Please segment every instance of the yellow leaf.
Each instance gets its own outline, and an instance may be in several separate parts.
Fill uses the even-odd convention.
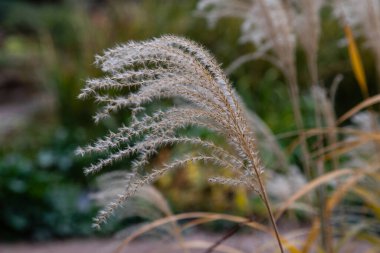
[[[359,52],[350,27],[347,24],[344,29],[345,33],[348,43],[348,49],[350,57],[351,63],[355,76],[356,79],[359,84],[359,86],[364,97],[366,98],[369,96],[368,93],[368,88],[367,84],[364,70]]]
[[[297,247],[287,240],[285,238],[281,237],[280,239],[284,247],[284,248],[288,250],[288,252],[293,253],[301,253],[301,252]]]

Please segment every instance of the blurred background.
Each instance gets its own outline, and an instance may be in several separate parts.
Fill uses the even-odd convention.
[[[128,120],[128,113],[118,115],[95,125],[92,118],[97,107],[92,101],[76,99],[87,78],[102,75],[94,66],[94,55],[102,53],[105,49],[130,40],[142,40],[165,34],[185,36],[202,44],[214,54],[222,67],[226,67],[238,57],[255,50],[252,45],[239,43],[241,21],[236,19],[224,19],[211,29],[205,20],[196,13],[197,0],[139,0],[81,0],[1,0],[0,5],[0,241],[41,240],[90,236],[95,234],[108,235],[128,224],[136,222],[136,218],[130,218],[121,222],[112,221],[98,233],[91,228],[92,219],[99,208],[89,196],[96,188],[94,176],[85,177],[82,168],[94,161],[93,157],[78,158],[74,154],[75,149],[94,140]],[[206,211],[227,212],[242,215],[255,215],[259,220],[266,216],[264,208],[258,198],[250,195],[242,189],[232,190],[227,187],[208,185],[206,177],[207,172],[190,164],[188,169],[162,179],[156,184],[175,213],[195,210]],[[293,117],[286,86],[280,71],[267,62],[260,60],[244,64],[230,75],[231,81],[247,106],[261,117],[275,134],[285,133],[295,129]],[[363,99],[352,72],[346,47],[341,46],[340,40],[344,37],[343,29],[336,20],[329,18],[331,12],[327,9],[322,11],[322,32],[319,56],[320,78],[327,89],[338,74],[344,75],[344,85],[339,86],[334,106],[338,117]],[[299,78],[302,94],[301,101],[306,127],[314,126],[313,108],[309,93],[305,91],[309,81],[304,55],[297,51]],[[374,60],[364,46],[361,51],[371,95],[375,93],[376,74]],[[165,159],[171,155],[172,149],[163,149],[156,159]],[[298,154],[292,154],[289,158],[292,164],[300,165]],[[284,147],[290,144],[290,139],[281,139],[280,144]],[[122,162],[111,169],[122,169],[126,165]],[[266,167],[271,167],[269,159]]]

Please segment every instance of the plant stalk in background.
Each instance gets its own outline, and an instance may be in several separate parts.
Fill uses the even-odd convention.
[[[303,166],[309,178],[311,179],[310,156],[304,132],[304,124],[300,106],[299,89],[297,77],[297,70],[295,64],[295,54],[296,38],[293,25],[292,13],[289,8],[289,4],[285,3],[281,0],[272,0],[274,1],[262,0],[253,1],[245,0],[221,0],[217,1],[211,0],[200,0],[198,3],[198,10],[212,23],[223,17],[235,17],[243,19],[241,41],[253,43],[257,50],[254,54],[245,55],[235,61],[228,69],[230,71],[246,61],[252,60],[260,58],[268,61],[280,69],[285,78],[289,91],[296,127],[300,132],[302,160]]]
[[[318,102],[322,102],[318,93],[323,92],[322,88],[318,79],[318,54],[320,31],[320,10],[324,4],[324,0],[302,0],[297,2],[298,6],[292,10],[295,14],[295,30],[297,33],[300,45],[305,52],[308,70],[311,78],[311,92],[315,106],[315,126],[320,129],[323,127],[323,117],[328,115],[324,115],[323,108]],[[332,252],[331,232],[330,223],[324,212],[325,208],[326,194],[326,190],[324,184],[317,189],[318,207],[321,226],[321,233],[320,231],[323,248],[328,253]],[[311,176],[314,178],[319,177],[325,173],[325,164],[323,160],[318,160],[312,165],[316,172]],[[315,148],[319,149],[323,148],[324,142],[324,135],[320,133],[317,137]],[[337,167],[337,161],[334,157],[333,163],[335,170]],[[329,142],[333,142],[336,138],[330,138]]]

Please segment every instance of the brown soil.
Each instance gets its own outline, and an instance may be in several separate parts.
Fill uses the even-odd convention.
[[[8,244],[0,243],[0,253],[87,253],[103,253],[114,252],[116,248],[120,245],[121,240],[117,239],[94,239],[58,241],[39,243],[24,243]],[[231,252],[235,253],[248,252],[256,252],[260,248],[260,252],[277,252],[276,243],[266,236],[257,233],[253,234],[238,234],[224,242],[223,247],[213,252]],[[123,253],[151,253],[184,252],[178,249],[178,245],[176,242],[164,240],[157,240],[150,238],[136,240],[124,248]],[[205,252],[205,247],[217,241],[224,234],[210,234],[202,232],[196,232],[189,236],[186,236],[186,242],[195,247],[188,253]],[[366,252],[369,248],[368,244],[357,242],[352,242],[339,252],[346,252],[347,248],[352,253]],[[234,251],[228,251],[228,247],[234,248]]]

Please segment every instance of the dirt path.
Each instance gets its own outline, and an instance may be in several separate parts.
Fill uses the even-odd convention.
[[[42,243],[30,243],[0,244],[0,253],[80,253],[104,253],[113,252],[120,244],[121,240],[113,239],[85,239],[83,240],[77,240],[57,241]],[[151,253],[184,252],[178,249],[178,243],[172,241],[162,240],[148,239],[140,239],[125,247],[123,253]],[[190,251],[191,253],[196,252],[205,252],[204,247],[217,241],[224,234],[210,234],[198,232],[186,237],[186,243],[198,248]],[[224,248],[232,247],[243,251],[244,252],[250,252],[249,249],[254,247],[254,243],[252,240],[252,235],[246,234],[241,234],[228,240],[225,244]]]
[[[0,253],[112,253],[120,244],[121,240],[113,239],[96,239],[92,239],[57,241],[42,243],[24,243],[8,244],[0,243]],[[255,252],[260,248],[262,252],[273,252],[277,245],[271,238],[262,234],[254,233],[256,234],[238,234],[224,242],[224,246],[213,252],[219,252],[248,253]],[[182,253],[183,251],[179,249],[176,242],[148,238],[138,240],[125,247],[122,253]],[[217,241],[224,234],[210,234],[202,232],[196,232],[186,237],[186,242],[194,248],[188,253],[201,253],[205,252],[205,247]],[[369,248],[368,244],[356,242],[351,243],[339,252],[347,252],[347,248],[352,253],[357,253],[366,252]]]

